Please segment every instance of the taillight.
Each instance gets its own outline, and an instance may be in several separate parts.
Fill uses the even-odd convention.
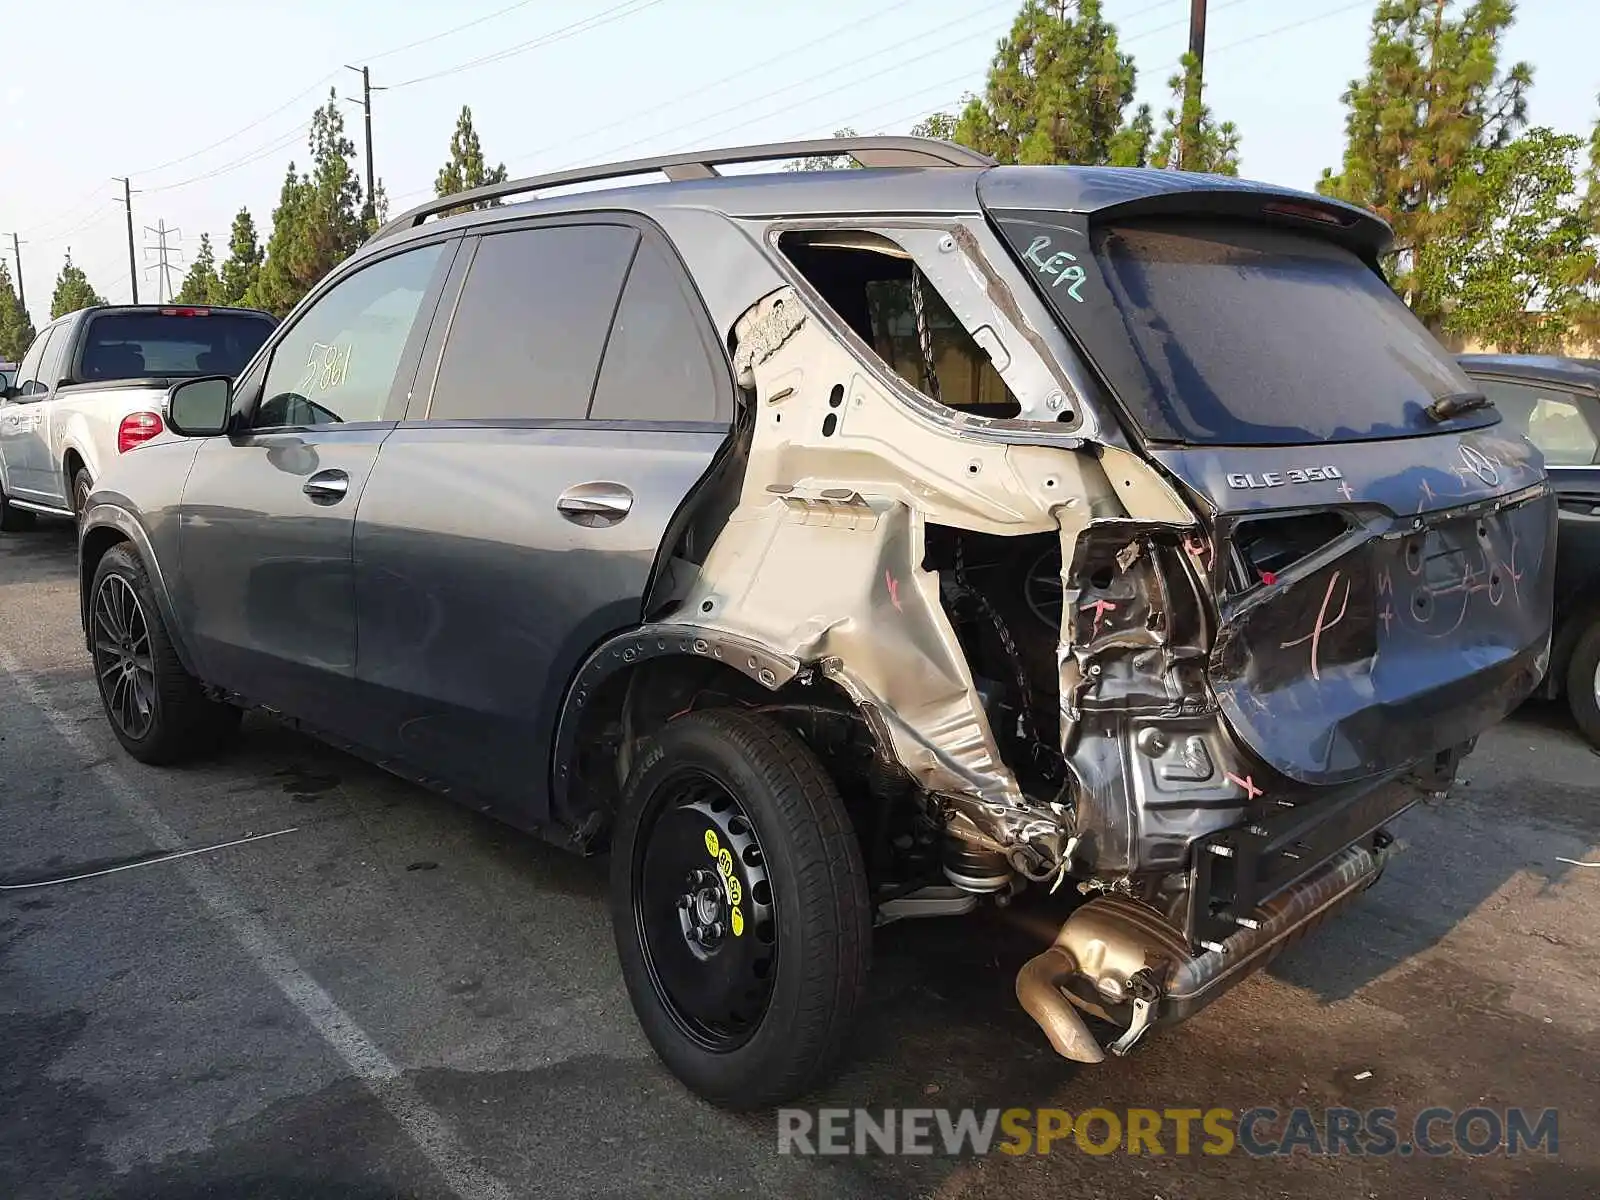
[[[164,425],[158,413],[146,411],[131,413],[124,417],[119,426],[117,437],[117,448],[119,453],[125,452],[155,437],[164,431]]]

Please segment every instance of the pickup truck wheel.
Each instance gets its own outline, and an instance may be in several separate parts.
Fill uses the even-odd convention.
[[[9,532],[19,532],[31,529],[35,522],[35,513],[14,507],[6,496],[3,489],[0,489],[0,531]]]
[[[85,516],[89,494],[92,490],[92,482],[86,468],[80,467],[74,474],[72,484],[72,508],[77,519],[80,524]]]
[[[676,719],[645,743],[624,792],[612,845],[611,915],[624,980],[643,1031],[666,1066],[697,1094],[728,1109],[761,1109],[800,1095],[823,1077],[841,1049],[865,986],[870,958],[870,903],[859,847],[836,787],[816,757],[796,736],[770,718],[729,711],[707,711]]]
[[[210,700],[179,660],[166,630],[142,561],[126,543],[106,552],[95,570],[90,603],[92,658],[101,699],[114,734],[127,752],[140,761],[155,764],[171,763],[214,749],[239,722],[240,709]]]
[[[1596,620],[1578,640],[1568,664],[1566,690],[1569,705],[1579,729],[1592,746],[1600,749],[1600,620]]]

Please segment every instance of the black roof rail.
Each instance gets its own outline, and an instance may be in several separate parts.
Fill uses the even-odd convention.
[[[419,225],[429,217],[458,208],[561,186],[659,172],[672,181],[718,178],[720,165],[820,156],[849,155],[863,168],[914,167],[991,167],[997,160],[948,140],[908,136],[866,136],[792,141],[650,157],[597,166],[575,168],[478,187],[421,204],[386,222],[368,239],[369,243]]]

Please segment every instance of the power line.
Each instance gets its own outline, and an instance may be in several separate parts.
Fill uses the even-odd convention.
[[[549,32],[526,42],[390,85],[391,89],[398,89],[444,77],[505,59],[570,38],[636,14],[664,2],[664,0],[625,0],[623,2],[585,19]]]
[[[539,2],[542,0],[518,0],[518,2],[451,28],[378,53],[353,56],[368,63],[434,42]]]
[[[907,45],[971,20],[975,16],[987,16],[995,9],[1012,7],[1010,0],[941,25],[898,45],[880,50],[739,103],[706,115],[676,129],[653,135],[609,149],[602,157],[608,160],[636,147],[661,139],[673,138],[706,122],[731,113],[747,111],[751,105],[765,101],[801,86],[813,83],[844,70],[900,52]],[[970,34],[939,45],[919,55],[904,59],[872,76],[877,78],[900,71],[919,62],[945,52],[969,40]],[[719,137],[776,115],[776,109],[706,134],[696,136],[695,141]],[[841,90],[834,88],[801,99],[802,103]],[[970,70],[960,77],[969,76]]]
[[[321,89],[322,85],[336,79],[336,73],[330,71],[315,83],[270,112],[214,142],[197,150],[155,166],[142,169],[133,173],[140,176],[155,174],[170,167],[192,160],[231,141],[257,127],[291,107],[304,98]]]
[[[312,121],[308,120],[269,144],[250,151],[245,155],[200,174],[172,183],[144,189],[152,193],[170,191],[214,178],[258,161],[286,147],[310,129]]]
[[[669,108],[717,89],[728,83],[780,62],[792,60],[796,55],[870,22],[877,20],[909,5],[914,0],[898,0],[898,2],[847,23],[801,45],[787,48],[779,54],[750,65],[720,79],[658,102],[657,108]],[[622,118],[590,129],[559,142],[513,156],[507,162],[519,162],[557,150],[634,121],[637,114],[630,113]]]

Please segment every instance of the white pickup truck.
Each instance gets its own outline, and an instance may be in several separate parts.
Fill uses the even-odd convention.
[[[274,317],[253,309],[174,305],[92,307],[64,315],[40,330],[21,360],[10,383],[0,390],[0,531],[27,529],[37,514],[75,518],[102,470],[117,455],[170,436],[161,417],[166,390],[173,381],[200,376],[239,374],[275,326]]]

